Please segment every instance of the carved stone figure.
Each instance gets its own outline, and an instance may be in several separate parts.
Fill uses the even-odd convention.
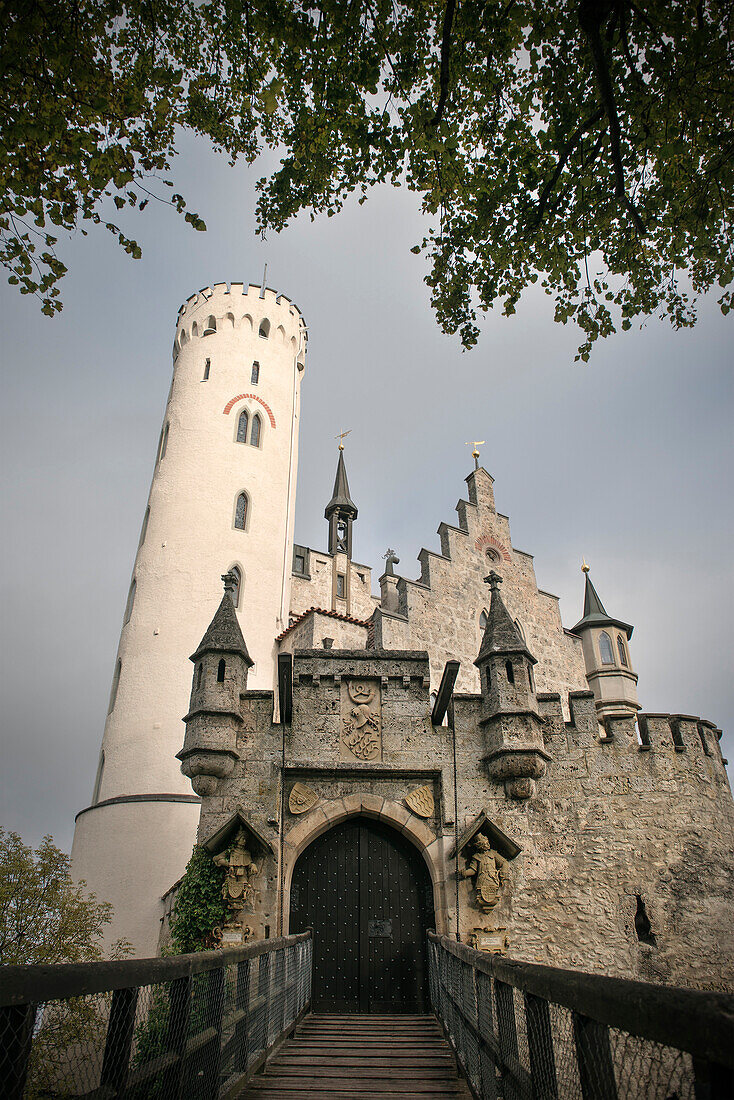
[[[498,903],[501,888],[507,884],[509,877],[507,871],[507,861],[491,848],[488,838],[482,833],[478,833],[473,842],[473,854],[462,874],[465,878],[474,877],[475,905],[484,912],[490,912]]]
[[[366,761],[377,759],[381,756],[381,726],[379,704],[379,684],[372,682],[351,680],[346,683],[348,698],[343,713],[341,740],[343,750],[346,749],[351,756],[359,760]]]
[[[410,810],[417,815],[424,818],[430,817],[434,811],[434,797],[432,788],[430,784],[427,784],[410,791],[405,797],[405,801]]]
[[[222,895],[227,903],[229,911],[229,919],[225,929],[232,927],[243,929],[243,915],[254,911],[255,892],[254,881],[260,870],[259,866],[255,863],[247,847],[247,835],[242,827],[237,834],[231,848],[213,857],[213,862],[218,866],[226,868],[226,877],[222,887]]]

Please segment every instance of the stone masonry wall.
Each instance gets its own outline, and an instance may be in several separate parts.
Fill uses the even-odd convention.
[[[633,978],[715,989],[734,988],[734,933],[730,914],[734,895],[734,807],[713,726],[686,716],[648,716],[646,734],[651,747],[641,746],[632,719],[610,724],[601,740],[592,693],[578,690],[566,701],[573,721],[565,722],[559,694],[539,694],[537,708],[544,721],[545,748],[552,758],[533,798],[523,802],[508,798],[502,785],[489,780],[484,760],[483,703],[480,695],[456,696],[459,832],[482,812],[522,850],[509,864],[510,883],[491,915],[477,910],[472,882],[460,879],[460,929],[464,942],[476,928],[506,929],[509,957]],[[388,822],[420,848],[432,874],[437,929],[446,932],[455,929],[454,889],[452,739],[448,726],[431,727],[428,654],[374,650],[301,650],[294,657],[293,721],[285,736],[284,896],[283,927],[288,928],[288,883],[299,854],[321,831],[359,812]],[[239,759],[232,774],[203,800],[199,839],[205,842],[239,810],[271,847],[256,884],[258,897],[252,920],[256,936],[279,927],[278,863],[282,727],[272,725],[272,695],[248,691],[243,697],[244,728],[238,737]],[[344,759],[340,741],[347,687],[353,678],[379,685],[382,739],[379,757],[365,762]],[[425,820],[409,810],[404,798],[413,788],[428,784],[434,793],[434,812]],[[288,795],[297,781],[313,790],[317,804],[301,815],[288,810]],[[643,903],[657,943],[641,943],[635,931],[635,912]],[[458,862],[466,868],[467,849]]]

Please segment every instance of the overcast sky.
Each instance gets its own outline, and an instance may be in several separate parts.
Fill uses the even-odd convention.
[[[34,843],[47,831],[68,851],[76,812],[90,801],[119,633],[171,372],[171,348],[178,308],[190,294],[214,281],[260,281],[266,261],[269,285],[295,299],[310,328],[309,354],[303,388],[296,540],[321,549],[327,542],[323,510],[333,488],[337,431],[351,429],[346,454],[352,496],[359,508],[353,553],[379,576],[386,547],[396,548],[404,575],[417,577],[420,547],[438,550],[437,524],[452,521],[473,461],[465,440],[486,439],[481,462],[494,475],[497,509],[510,515],[514,547],[533,553],[539,586],[559,595],[566,626],[581,617],[583,554],[609,613],[636,626],[631,646],[643,709],[697,714],[724,726],[724,754],[734,755],[734,691],[730,657],[732,610],[732,321],[721,317],[713,300],[702,303],[698,328],[678,334],[658,322],[603,343],[586,366],[572,362],[580,334],[552,323],[553,304],[537,289],[523,300],[514,318],[489,317],[478,348],[463,354],[457,339],[441,336],[430,309],[422,259],[409,254],[424,230],[415,195],[386,189],[332,219],[301,220],[265,243],[254,237],[254,169],[232,168],[193,138],[185,141],[174,172],[178,188],[208,223],[208,233],[195,233],[174,213],[156,204],[124,223],[145,249],[142,261],[131,261],[102,229],[69,242],[62,254],[71,270],[63,285],[65,311],[55,320],[42,317],[36,304],[2,283],[3,447],[2,694],[1,824]]]

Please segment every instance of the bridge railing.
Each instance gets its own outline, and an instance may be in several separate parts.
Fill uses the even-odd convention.
[[[449,938],[429,933],[429,973],[432,1004],[464,1069],[475,1096],[483,1100],[693,1100],[730,1100],[734,1095],[734,997],[595,975],[514,961],[473,950]]]
[[[29,1100],[50,1096],[107,1098],[221,1100],[234,1096],[265,1060],[266,1055],[289,1034],[308,1009],[311,997],[312,951],[311,932],[282,938],[260,941],[240,947],[165,958],[81,964],[0,967],[0,1095],[9,1100]]]

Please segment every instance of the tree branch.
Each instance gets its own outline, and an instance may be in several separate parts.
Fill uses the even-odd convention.
[[[540,225],[550,196],[571,154],[581,138],[595,123],[603,118],[605,113],[603,108],[599,108],[583,123],[578,126],[560,151],[558,162],[552,176],[546,183],[539,197],[536,226]]]
[[[449,86],[449,71],[451,36],[452,27],[455,9],[455,0],[447,0],[442,33],[439,98],[434,117],[431,121],[431,125],[436,126],[441,120],[448,96]]]

